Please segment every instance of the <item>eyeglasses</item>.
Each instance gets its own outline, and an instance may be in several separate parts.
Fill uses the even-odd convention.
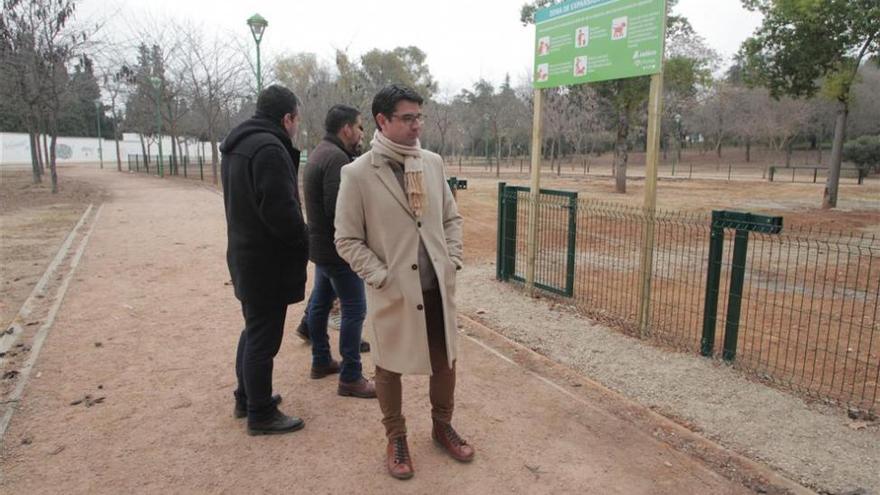
[[[418,121],[419,123],[423,123],[427,117],[425,114],[418,113],[420,114],[405,114],[401,115],[393,114],[391,115],[391,119],[396,117],[402,121],[407,125],[411,125]]]

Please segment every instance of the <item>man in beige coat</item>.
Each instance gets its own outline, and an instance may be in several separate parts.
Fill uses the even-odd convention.
[[[432,438],[456,460],[467,462],[474,458],[474,449],[458,435],[451,425],[454,404],[455,364],[457,356],[455,290],[456,271],[462,267],[462,220],[445,178],[443,161],[439,155],[420,148],[419,138],[423,117],[421,113],[422,98],[412,89],[396,84],[382,89],[373,99],[372,112],[378,128],[371,144],[371,150],[343,168],[335,218],[335,242],[338,253],[366,283],[367,317],[365,329],[370,338],[376,370],[375,384],[388,440],[386,452],[388,472],[396,478],[407,479],[414,475],[406,438],[407,431],[401,409],[402,395],[401,374],[429,374],[433,425]]]

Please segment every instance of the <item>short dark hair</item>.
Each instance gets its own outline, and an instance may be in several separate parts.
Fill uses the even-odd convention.
[[[337,134],[344,126],[353,124],[357,122],[357,117],[362,113],[355,108],[347,105],[337,104],[330,108],[326,116],[324,124],[325,131],[329,134]]]
[[[378,127],[380,127],[376,116],[380,114],[390,117],[393,113],[398,102],[402,100],[410,101],[422,106],[424,99],[413,89],[403,85],[397,84],[393,84],[383,87],[375,96],[372,103],[372,113]]]
[[[295,94],[289,89],[280,85],[271,85],[261,91],[257,99],[256,112],[256,116],[266,118],[276,123],[280,124],[286,114],[297,115],[298,100]]]

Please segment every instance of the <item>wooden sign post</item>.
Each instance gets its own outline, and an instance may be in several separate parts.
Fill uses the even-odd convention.
[[[536,88],[534,92],[533,133],[531,147],[531,166],[530,170],[531,176],[528,214],[527,237],[527,258],[526,285],[530,294],[534,293],[535,285],[535,272],[536,250],[538,202],[540,191],[540,173],[542,153],[542,89]]]
[[[535,14],[536,35],[535,39],[534,106],[527,247],[526,285],[530,294],[535,290],[540,185],[542,89],[650,75],[649,113],[643,217],[644,224],[640,264],[638,326],[643,335],[648,332],[652,283],[656,197],[663,93],[663,64],[667,15],[667,0],[568,0],[539,9]]]

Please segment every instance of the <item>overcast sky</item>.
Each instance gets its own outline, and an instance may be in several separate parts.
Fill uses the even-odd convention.
[[[432,74],[439,83],[441,94],[451,95],[483,78],[498,84],[508,72],[515,84],[532,70],[534,26],[521,26],[518,13],[524,0],[447,0],[443,1],[401,0],[250,1],[208,0],[83,0],[78,9],[78,19],[83,20],[110,15],[108,30],[121,29],[124,24],[117,19],[160,18],[170,16],[201,22],[206,30],[249,32],[245,20],[257,12],[270,22],[261,45],[264,61],[282,53],[311,52],[330,62],[337,47],[356,57],[373,48],[390,49],[398,46],[415,45],[427,53],[427,61]],[[743,10],[740,0],[680,0],[674,12],[686,16],[711,47],[726,57],[733,55],[741,43],[760,24],[760,15]]]

